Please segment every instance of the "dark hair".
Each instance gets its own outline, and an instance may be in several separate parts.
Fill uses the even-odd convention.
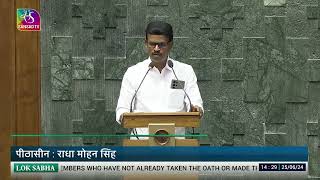
[[[172,26],[169,24],[165,22],[161,21],[153,21],[148,24],[145,31],[146,35],[146,40],[148,34],[155,35],[164,35],[168,37],[169,38],[169,42],[172,41],[173,37],[173,33]]]

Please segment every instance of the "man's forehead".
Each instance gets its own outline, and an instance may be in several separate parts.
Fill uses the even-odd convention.
[[[150,42],[166,42],[170,39],[166,36],[164,35],[156,35],[148,34],[148,39],[146,39]]]

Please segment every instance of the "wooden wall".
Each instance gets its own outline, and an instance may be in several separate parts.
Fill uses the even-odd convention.
[[[21,32],[16,29],[16,8],[31,8],[39,10],[39,0],[0,0],[0,17],[5,17],[1,19],[0,38],[0,53],[1,57],[0,66],[0,77],[2,86],[0,89],[0,144],[0,158],[2,166],[0,169],[0,173],[1,179],[10,179],[10,147],[13,145],[25,146],[23,145],[39,145],[39,138],[12,138],[11,134],[36,134],[40,133],[40,49],[39,32]]]

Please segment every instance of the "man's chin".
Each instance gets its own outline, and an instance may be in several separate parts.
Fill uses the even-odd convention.
[[[152,55],[154,56],[151,56],[152,61],[157,62],[161,62],[162,60],[162,56],[158,56]]]

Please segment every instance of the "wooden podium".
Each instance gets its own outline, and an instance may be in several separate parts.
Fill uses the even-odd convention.
[[[200,112],[179,112],[161,113],[163,112],[155,113],[142,113],[123,113],[122,126],[125,128],[138,128],[145,127],[149,128],[149,134],[167,135],[171,134],[175,134],[175,127],[199,127],[200,123]],[[141,140],[137,140],[123,139],[123,146],[199,146],[199,143],[197,139],[178,139],[174,137],[164,137],[159,136],[155,137],[150,137],[147,139]],[[165,179],[176,180],[197,180],[199,175],[184,175],[166,174],[158,175],[154,174],[150,175],[144,175],[139,174],[135,175],[125,175],[122,180],[137,180],[146,179],[161,180]]]
[[[149,128],[149,134],[154,134],[158,136],[149,137],[148,139],[139,140],[123,139],[123,146],[199,146],[199,143],[197,139],[178,139],[169,135],[171,134],[175,134],[175,127],[199,127],[200,123],[200,113],[198,112],[155,112],[149,113],[138,112],[134,113],[123,113],[122,126],[125,128]],[[166,136],[160,136],[162,135],[168,135]]]

